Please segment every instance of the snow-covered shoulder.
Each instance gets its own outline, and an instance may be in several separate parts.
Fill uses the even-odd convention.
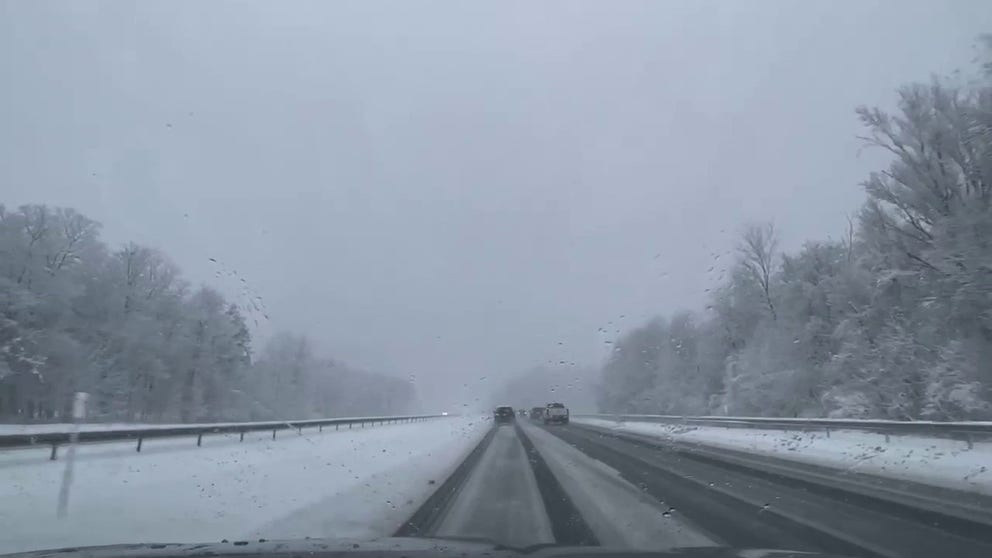
[[[287,434],[274,441],[268,433],[248,433],[241,444],[237,435],[205,437],[200,448],[185,440],[155,440],[137,454],[130,443],[82,445],[77,453],[67,518],[56,518],[56,508],[65,461],[48,461],[45,447],[0,453],[0,526],[0,553],[72,546],[149,542],[211,542],[243,538],[362,537],[390,535],[424,501],[480,439],[488,423],[475,417],[453,417],[439,420],[362,429]]]
[[[760,454],[791,460],[978,493],[992,495],[992,442],[975,442],[971,449],[965,441],[933,437],[893,435],[848,430],[831,430],[829,437],[823,432],[810,432],[672,425],[649,422],[617,422],[600,419],[575,417],[573,422],[678,441]]]

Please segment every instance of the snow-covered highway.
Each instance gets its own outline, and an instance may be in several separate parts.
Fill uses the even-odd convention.
[[[485,539],[516,547],[550,543],[644,549],[705,546],[794,549],[857,556],[929,556],[982,557],[992,555],[992,504],[981,494],[831,468],[742,447],[686,442],[646,428],[621,429],[598,422],[549,427],[522,418],[513,425],[494,426],[487,417],[447,417],[421,422],[352,430],[294,433],[272,441],[268,434],[207,438],[199,449],[187,439],[157,440],[137,455],[130,443],[83,445],[77,457],[68,516],[56,518],[56,502],[65,462],[48,460],[46,448],[0,452],[0,552],[126,542],[211,542],[239,540],[410,536]]]
[[[749,455],[701,445],[687,447],[671,440],[578,423],[564,426],[544,426],[522,419],[515,426],[503,425],[481,443],[485,447],[474,466],[462,472],[463,478],[441,488],[452,492],[446,504],[431,503],[435,513],[416,517],[397,534],[481,538],[522,545],[547,543],[549,526],[555,543],[568,545],[585,544],[644,549],[719,545],[740,548],[774,548],[859,556],[931,556],[984,557],[992,555],[992,502],[980,494],[871,476],[753,453]],[[534,509],[534,491],[540,494],[544,513]]]

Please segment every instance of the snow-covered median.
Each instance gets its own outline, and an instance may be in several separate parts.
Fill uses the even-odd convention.
[[[942,438],[892,435],[887,442],[883,434],[833,429],[828,437],[825,432],[811,432],[676,425],[646,422],[617,422],[601,419],[573,417],[572,422],[676,441],[767,455],[775,457],[955,489],[992,495],[992,442],[976,442],[971,450],[966,442]]]
[[[207,542],[241,538],[366,537],[389,535],[423,502],[480,439],[489,423],[474,417],[453,417],[423,422],[338,431],[284,432],[273,442],[270,433],[249,433],[240,444],[237,435],[204,437],[202,448],[187,438],[148,441],[140,454],[134,452],[133,443],[81,445],[76,458],[68,515],[60,519],[55,514],[65,461],[48,461],[48,448],[0,452],[0,553],[58,547],[136,542]]]

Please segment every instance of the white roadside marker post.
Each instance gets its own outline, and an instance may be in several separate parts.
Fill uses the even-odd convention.
[[[71,485],[75,453],[79,435],[79,426],[81,421],[85,418],[86,412],[86,404],[89,394],[84,392],[76,392],[74,396],[72,412],[73,424],[73,428],[71,433],[69,446],[66,457],[66,466],[63,475],[59,496],[57,514],[59,518],[64,518],[67,514],[67,510],[69,498],[69,490]]]

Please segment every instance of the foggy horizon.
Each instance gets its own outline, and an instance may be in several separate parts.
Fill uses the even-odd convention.
[[[655,316],[702,308],[746,225],[774,221],[783,250],[794,250],[805,241],[839,237],[866,197],[860,183],[890,159],[877,150],[865,149],[855,108],[862,105],[892,109],[899,86],[971,69],[977,36],[992,27],[986,2],[851,2],[836,11],[833,3],[581,2],[463,4],[339,3],[64,4],[64,11],[42,2],[2,3],[0,67],[12,82],[0,92],[0,179],[7,208],[33,203],[70,207],[103,224],[102,238],[113,248],[130,241],[162,250],[192,283],[213,286],[239,305],[260,296],[269,317],[251,325],[255,353],[279,329],[307,335],[318,353],[358,368],[413,380],[424,407],[448,407],[497,394],[505,382],[538,366],[596,369],[611,351],[606,342]]]

